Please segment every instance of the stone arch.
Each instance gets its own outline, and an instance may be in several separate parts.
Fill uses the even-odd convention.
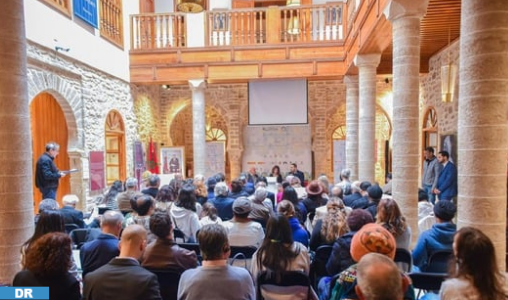
[[[55,98],[62,109],[67,123],[68,131],[68,149],[71,150],[84,148],[83,128],[82,129],[83,119],[82,120],[83,112],[81,97],[82,95],[80,90],[75,87],[80,82],[73,82],[70,80],[63,77],[57,76],[54,74],[32,69],[28,69],[28,94],[30,103],[39,93],[46,92],[50,94]]]

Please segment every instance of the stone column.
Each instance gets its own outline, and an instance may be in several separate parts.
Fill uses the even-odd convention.
[[[426,11],[428,4],[428,0],[417,1],[411,0],[392,0],[385,10],[386,17],[392,22],[393,34],[393,130],[392,138],[393,150],[392,168],[393,172],[392,195],[397,201],[412,230],[412,242],[415,243],[418,237],[418,213],[415,201],[418,194],[420,154],[421,150],[419,136],[419,82],[420,60],[420,22]]]
[[[193,175],[201,174],[204,175],[206,168],[206,132],[205,125],[206,127],[205,104],[205,95],[206,81],[201,79],[197,80],[189,80],[189,84],[192,92],[192,112],[193,120],[192,118],[193,138]]]
[[[358,180],[358,138],[359,99],[359,95],[358,76],[353,76],[345,76],[344,81],[346,85],[346,168],[350,168],[351,172],[350,180],[353,181]],[[339,182],[337,178],[335,182]]]
[[[461,14],[460,60],[458,130],[458,227],[470,226],[477,227],[490,237],[495,246],[498,265],[501,270],[505,270],[506,237],[506,201],[507,139],[508,53],[505,48],[508,43],[508,22],[508,13],[505,0],[482,1],[480,6],[476,1],[463,1]]]
[[[359,132],[358,137],[358,180],[365,181],[375,182],[375,125],[376,91],[376,69],[379,64],[381,55],[379,54],[362,54],[355,57],[354,62],[359,70],[359,124],[358,128]]]
[[[15,273],[19,271],[20,255],[20,246],[33,234],[33,221],[32,160],[31,139],[29,105],[27,87],[27,74],[26,39],[25,35],[23,1],[13,0],[4,0],[0,14],[0,62],[1,69],[0,76],[0,102],[7,105],[2,105],[0,109],[0,121],[3,125],[0,129],[0,139],[5,142],[0,144],[0,177],[2,178],[0,186],[1,193],[0,204],[0,283],[11,283]]]

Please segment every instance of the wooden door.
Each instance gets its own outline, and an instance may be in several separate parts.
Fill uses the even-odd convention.
[[[33,157],[32,156],[34,180],[33,182],[34,200],[34,211],[37,212],[39,203],[42,199],[41,193],[35,186],[35,166],[38,159],[45,151],[45,144],[51,141],[60,144],[59,155],[55,158],[55,163],[60,170],[68,170],[70,166],[69,158],[67,153],[68,135],[67,123],[62,109],[54,97],[48,93],[41,93],[34,98],[30,105],[31,128]],[[62,205],[61,200],[63,196],[70,193],[70,175],[61,178],[57,192],[56,200]]]

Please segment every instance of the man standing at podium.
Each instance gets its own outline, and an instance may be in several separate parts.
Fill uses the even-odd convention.
[[[55,159],[59,152],[59,145],[54,142],[47,143],[45,148],[46,152],[41,155],[38,160],[36,166],[35,180],[36,186],[40,191],[43,199],[49,198],[52,199],[56,199],[56,193],[58,186],[60,178],[65,176],[65,173],[59,171],[54,162],[54,158]]]

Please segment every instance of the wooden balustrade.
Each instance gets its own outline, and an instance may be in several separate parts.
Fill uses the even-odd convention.
[[[185,28],[186,18],[186,13],[171,13],[167,14],[153,14],[131,15],[131,50],[139,50],[162,49],[172,47],[184,47],[186,44],[186,32]]]
[[[123,25],[122,4],[121,0],[100,0],[99,10],[100,16],[100,32],[101,36],[121,48],[123,48]]]
[[[342,3],[328,3],[330,4],[284,7],[273,6],[266,8],[239,9],[229,10],[217,10],[205,12],[205,25],[200,28],[200,24],[186,24],[186,14],[182,13],[148,14],[131,15],[131,50],[137,50],[163,49],[169,47],[187,47],[186,37],[199,30],[204,30],[205,34],[204,46],[213,47],[247,45],[268,45],[294,43],[319,43],[342,42],[345,36],[344,15],[346,6]]]

